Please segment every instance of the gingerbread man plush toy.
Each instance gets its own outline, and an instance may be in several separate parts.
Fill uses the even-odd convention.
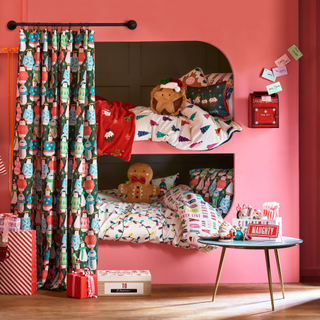
[[[160,191],[158,186],[150,185],[150,182],[153,176],[153,171],[149,165],[141,163],[137,163],[129,167],[127,175],[129,179],[129,182],[124,184],[120,184],[118,188],[119,192],[127,195],[125,201],[131,203],[151,203],[150,196],[154,196],[158,195]]]
[[[181,80],[170,77],[172,78],[166,80],[162,80],[162,84],[157,86],[152,90],[151,95],[151,103],[150,101],[151,110],[161,115],[167,115],[171,116],[179,114],[179,111],[183,109],[186,101],[186,91]]]

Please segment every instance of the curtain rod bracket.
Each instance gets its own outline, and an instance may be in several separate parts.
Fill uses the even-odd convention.
[[[70,26],[78,27],[83,25],[84,24],[76,23],[39,23],[17,22],[13,20],[10,20],[7,24],[7,28],[10,30],[15,30],[17,26],[38,26],[36,27],[43,26],[55,26],[55,25],[71,27]],[[124,23],[87,23],[84,25],[91,26],[96,26],[100,27],[109,26],[125,26],[129,29],[132,30],[136,29],[138,23],[134,20],[129,20],[128,22]]]

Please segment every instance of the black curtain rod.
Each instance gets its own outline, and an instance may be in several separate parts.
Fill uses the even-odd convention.
[[[135,20],[131,20],[125,23],[51,23],[35,22],[29,23],[31,22],[17,22],[12,20],[7,23],[7,28],[10,30],[15,30],[17,26],[33,26],[38,27],[42,26],[47,27],[84,27],[95,26],[99,27],[112,26],[125,26],[129,28],[130,30],[134,30],[137,26],[137,22]]]

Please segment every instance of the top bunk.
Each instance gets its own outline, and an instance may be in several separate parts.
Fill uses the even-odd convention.
[[[180,150],[197,151],[206,151],[214,149],[231,139],[234,132],[240,132],[241,128],[233,119],[233,74],[229,63],[225,56],[216,48],[206,43],[200,42],[164,42],[120,43],[96,43],[96,62],[98,66],[96,77],[96,91],[97,97],[96,106],[98,129],[98,155],[109,154],[127,160],[131,159],[128,153],[134,141],[164,141],[169,145]],[[161,114],[154,112],[150,95],[153,89],[161,83],[159,81],[173,77],[181,80],[185,89],[186,100],[182,107],[174,115],[161,112]]]

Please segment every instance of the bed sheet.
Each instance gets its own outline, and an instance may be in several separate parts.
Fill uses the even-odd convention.
[[[140,106],[130,110],[136,115],[136,125],[134,141],[152,140],[153,141],[164,141],[172,146],[182,150],[192,150],[205,151],[214,149],[231,139],[234,133],[243,130],[240,125],[233,121],[211,116],[208,112],[192,104],[186,103],[185,108],[180,112],[179,116],[163,116],[155,113],[146,107]]]
[[[214,249],[215,247],[204,245],[197,242],[198,236],[190,237],[184,237],[186,225],[182,225],[182,220],[185,224],[186,219],[181,219],[181,206],[179,211],[168,208],[159,198],[151,204],[139,203],[124,203],[116,189],[110,190],[99,191],[98,195],[99,205],[98,203],[100,225],[99,226],[99,240],[105,240],[122,241],[126,242],[137,243],[149,242],[154,243],[162,243],[171,245],[175,247],[181,247],[187,249],[197,249],[203,252],[208,252]],[[222,219],[215,227],[217,229],[221,223]],[[178,185],[176,190],[181,190]]]

